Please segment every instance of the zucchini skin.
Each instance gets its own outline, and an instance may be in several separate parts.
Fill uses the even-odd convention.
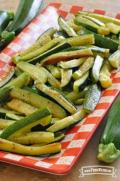
[[[107,163],[111,163],[117,159],[119,156],[120,158],[120,136],[119,132],[120,124],[120,96],[119,94],[117,98],[110,109],[106,119],[107,119],[106,126],[100,140],[100,142],[98,150],[98,154],[97,158],[102,161]]]
[[[21,0],[18,6],[15,16],[14,21],[8,26],[7,31],[11,32],[12,31],[13,31],[17,33],[21,31],[33,18],[37,15],[39,11],[41,6],[42,0]]]
[[[51,115],[51,113],[48,109],[44,109],[42,110],[40,109],[38,110],[26,117],[20,120],[19,120],[8,127],[4,130],[0,136],[0,138],[2,138],[6,139],[12,136],[14,136],[15,133],[21,129],[26,127],[27,126],[28,126],[36,121],[40,120],[41,119]]]

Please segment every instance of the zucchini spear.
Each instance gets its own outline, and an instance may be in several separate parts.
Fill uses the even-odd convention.
[[[101,138],[98,150],[98,154],[97,156],[98,160],[108,163],[112,163],[114,161],[119,157],[120,157],[120,95],[119,95],[113,104],[109,112],[107,117],[107,121],[106,126]]]

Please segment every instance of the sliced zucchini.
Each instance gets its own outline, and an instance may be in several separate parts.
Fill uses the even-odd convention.
[[[92,76],[94,81],[97,82],[99,80],[100,70],[102,66],[103,62],[104,59],[100,56],[98,54],[95,59],[94,64],[92,68]]]
[[[82,105],[84,102],[84,98],[79,98],[81,99],[76,99],[78,100],[74,101],[75,105]]]
[[[54,64],[60,62],[62,59],[62,61],[66,61],[72,59],[84,57],[91,56],[93,55],[92,51],[89,49],[81,49],[83,50],[70,51],[57,53],[50,56],[49,56],[42,61],[41,63],[44,64]]]
[[[76,32],[74,31],[72,27],[69,26],[65,20],[61,17],[58,18],[58,23],[61,29],[65,31],[68,35],[69,36],[71,37],[78,36]]]
[[[13,61],[16,65],[19,61],[28,61],[36,57],[45,52],[51,48],[52,48],[58,44],[59,42],[60,44],[61,38],[57,38],[55,39],[54,39],[49,42],[38,49],[29,53],[29,54],[24,55],[24,56],[16,55],[13,57]]]
[[[5,129],[4,130],[0,136],[0,138],[8,139],[12,139],[12,138],[20,136],[26,133],[30,132],[31,128],[39,124],[45,123],[46,122],[47,124],[51,122],[51,114],[49,110],[48,109],[44,109],[42,110],[40,109],[30,115],[22,119],[17,121]]]
[[[16,143],[15,143],[11,141],[9,141],[5,139],[0,138],[0,142],[1,142],[0,146],[0,150],[11,152],[24,155],[39,156],[44,154],[48,154],[57,153],[61,151],[61,145],[60,143],[56,143],[50,144],[43,146],[26,146]]]
[[[72,114],[76,112],[77,110],[74,105],[70,104],[72,103],[70,102],[59,92],[49,87],[44,84],[38,83],[36,83],[36,87],[41,91],[52,98],[57,102],[69,112]]]
[[[84,98],[85,92],[87,91],[84,90],[80,92],[77,92],[73,91],[67,94],[66,97],[73,102],[77,100],[77,99]]]
[[[64,69],[74,68],[80,66],[84,61],[85,63],[86,58],[78,58],[80,59],[75,59],[64,62],[62,61],[58,63],[58,67],[59,66]]]
[[[60,79],[61,78],[61,74],[60,69],[58,66],[51,65],[47,65],[46,67],[51,73],[55,78]]]
[[[70,81],[72,77],[72,69],[65,69],[67,70],[61,69],[61,87],[65,87]]]
[[[48,128],[47,127],[47,131],[54,132],[60,131],[61,130],[67,128],[72,125],[75,124],[80,121],[84,118],[86,114],[84,110],[83,109],[74,114],[65,118],[60,120]]]
[[[100,72],[99,80],[101,85],[103,88],[107,88],[111,86],[112,86],[111,71],[110,73],[111,69],[111,68],[108,62],[106,61],[102,67],[101,71]]]
[[[80,87],[85,83],[89,76],[89,72],[86,72],[83,76],[78,79],[79,80],[74,81],[73,87],[73,91],[78,92],[79,92]]]
[[[92,57],[88,57],[90,58],[87,58],[85,62],[81,65],[79,69],[73,73],[73,77],[75,80],[78,79],[84,75],[82,74],[84,74],[89,71],[90,68],[92,68],[94,62],[94,58]]]
[[[120,33],[120,25],[117,25],[113,23],[106,23],[106,27],[108,27],[111,33],[116,34]]]
[[[35,80],[39,80],[41,82],[45,83],[47,81],[48,77],[48,76],[45,71],[43,67],[41,67],[39,68],[34,65],[31,64],[27,62],[22,62],[22,61],[18,63],[17,66],[19,68],[23,71],[24,71],[29,74],[32,79]]]
[[[93,34],[87,34],[89,35],[84,35],[75,37],[67,38],[64,40],[63,41],[71,45],[72,46],[78,46],[87,45],[91,45],[95,43],[95,39]]]
[[[4,102],[8,97],[9,93],[13,86],[14,87],[22,87],[28,84],[30,80],[30,76],[26,73],[22,73],[21,75],[14,79],[9,82],[4,87],[0,88],[0,103]]]
[[[54,102],[44,97],[32,92],[27,90],[14,88],[14,89],[11,90],[10,95],[13,99],[14,98],[20,99],[29,104],[30,104],[35,107],[43,109],[41,108],[45,108],[48,107],[51,111],[54,117],[63,118],[66,116],[66,111],[64,109]]]
[[[110,29],[107,27],[101,27],[103,26],[99,27],[97,31],[98,31],[98,33],[104,36],[106,36],[110,34]]]
[[[98,103],[101,96],[101,92],[100,89],[99,89],[97,84],[93,84],[93,86],[92,84],[86,92],[83,106],[86,112],[90,113],[90,112],[94,111],[95,108]]]
[[[7,105],[9,108],[21,113],[25,115],[28,115],[36,111],[38,109],[34,107],[18,99],[12,99],[11,101],[7,103]]]
[[[118,68],[120,65],[120,50],[118,50],[111,55],[110,56],[108,60],[109,60],[109,63],[113,66],[111,67]]]
[[[14,120],[2,119],[0,119],[0,129],[4,129],[9,126],[15,122]]]
[[[25,135],[18,137],[12,139],[12,141],[13,141],[17,143],[28,145],[34,144],[45,143],[50,143],[54,141],[54,134],[50,132],[45,132],[41,131],[43,132],[32,132],[28,133]]]

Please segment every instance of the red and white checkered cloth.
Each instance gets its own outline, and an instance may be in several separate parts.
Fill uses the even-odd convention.
[[[80,123],[76,125],[71,129],[69,131],[66,135],[65,139],[61,141],[62,149],[61,153],[54,155],[55,156],[40,158],[42,157],[31,157],[19,155],[14,154],[1,151],[0,154],[0,159],[1,161],[29,168],[34,169],[45,172],[56,174],[66,174],[70,172],[75,163],[78,159],[85,148],[88,142],[93,135],[96,129],[99,125],[112,103],[120,91],[120,71],[112,72],[112,78],[113,82],[113,86],[103,92],[101,99],[94,112],[88,116]],[[32,44],[38,37],[41,34],[46,30],[51,27],[58,27],[57,20],[59,14],[64,17],[68,17],[72,14],[74,14],[81,10],[85,10],[85,7],[71,6],[67,7],[67,11],[64,11],[64,5],[57,3],[53,3],[49,6],[36,18],[16,37],[14,41],[7,46],[0,54],[0,76],[5,76],[6,72],[11,69],[11,58],[14,54]],[[105,14],[106,12],[102,10],[94,10],[95,13]],[[120,19],[120,14],[117,14],[116,17]]]

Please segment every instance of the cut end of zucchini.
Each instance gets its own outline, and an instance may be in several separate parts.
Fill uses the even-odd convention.
[[[117,149],[113,143],[110,143],[106,145],[102,144],[99,144],[98,157],[97,155],[98,160],[102,161],[106,163],[111,163],[117,159],[119,156],[120,158],[120,150]]]

